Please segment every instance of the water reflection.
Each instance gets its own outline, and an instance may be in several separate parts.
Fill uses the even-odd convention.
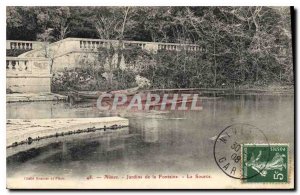
[[[69,140],[57,140],[53,143],[31,150],[26,159],[22,154],[7,159],[8,165],[8,176],[20,175],[28,173],[39,175],[51,175],[80,176],[90,174],[121,173],[154,173],[187,172],[216,169],[212,151],[213,141],[209,139],[216,135],[227,126],[236,123],[247,123],[252,124],[262,129],[268,138],[270,143],[290,143],[290,148],[293,149],[294,137],[294,105],[293,96],[272,95],[227,95],[220,99],[211,99],[203,100],[203,111],[187,111],[136,113],[126,113],[121,115],[130,119],[130,128],[121,132],[117,131],[100,135],[92,134],[77,137]],[[72,117],[97,117],[113,115],[111,113],[104,113],[92,108],[90,103],[80,104],[73,107],[64,103],[41,102],[33,103],[15,103],[7,104],[7,118],[49,118]]]
[[[145,120],[141,129],[141,133],[142,139],[145,143],[154,143],[158,142],[159,137],[158,132],[158,121],[159,120],[151,118],[153,119],[149,119]]]

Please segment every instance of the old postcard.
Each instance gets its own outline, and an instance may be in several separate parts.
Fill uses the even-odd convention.
[[[294,88],[295,84],[293,58],[294,7],[270,7],[266,6],[230,7],[223,6],[197,7],[151,7],[59,6],[6,6],[6,135],[7,188],[12,189],[294,189],[295,171]]]

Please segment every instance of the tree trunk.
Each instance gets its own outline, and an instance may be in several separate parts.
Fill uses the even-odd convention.
[[[125,11],[124,18],[123,22],[120,36],[118,44],[118,48],[117,55],[118,53],[117,68],[121,67],[120,66],[123,54],[123,48],[122,50],[123,45],[123,41],[125,26],[126,22],[129,9],[129,7],[127,7]]]
[[[214,83],[213,81],[214,86],[216,86],[217,78],[217,69],[216,54],[216,44],[215,35],[214,38],[214,47],[213,45],[214,49]]]

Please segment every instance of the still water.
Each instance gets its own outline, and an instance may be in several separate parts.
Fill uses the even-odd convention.
[[[26,153],[16,155],[7,159],[7,176],[11,177],[23,175],[32,176],[44,176],[85,177],[91,174],[95,175],[112,174],[136,174],[157,173],[161,174],[198,172],[218,169],[213,156],[213,148],[214,142],[210,139],[218,134],[226,127],[235,123],[247,123],[255,126],[262,130],[267,137],[270,143],[289,143],[292,156],[294,145],[294,95],[226,95],[219,99],[203,100],[203,111],[177,111],[165,112],[151,111],[146,113],[136,112],[121,112],[117,113],[101,112],[89,103],[82,103],[72,106],[67,103],[59,102],[7,103],[7,118],[67,118],[78,117],[82,118],[110,116],[116,115],[128,118],[130,122],[130,127],[110,134],[97,136],[93,139],[88,138],[74,141],[57,141],[41,148],[35,148]]]

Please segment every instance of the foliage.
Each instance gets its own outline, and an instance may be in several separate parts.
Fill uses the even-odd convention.
[[[70,70],[66,69],[63,71],[54,73],[53,76],[51,86],[52,91],[66,91],[70,89],[80,90],[85,91],[92,91],[96,90],[105,91],[112,90],[125,89],[137,86],[135,79],[136,74],[129,70],[117,70],[113,72],[113,76],[112,85],[109,85],[105,77],[101,76],[106,73],[99,69],[92,72],[90,68],[76,68]],[[122,75],[118,77],[116,75]],[[97,75],[97,78],[94,76]]]
[[[149,79],[154,87],[210,87],[244,85],[268,85],[273,83],[290,84],[294,82],[292,56],[291,16],[289,7],[214,7],[209,7],[7,7],[7,39],[36,40],[46,34],[45,38],[52,42],[67,37],[98,38],[118,40],[118,46],[99,51],[99,57],[93,66],[96,88],[100,88],[103,77],[100,73],[108,72],[114,76],[110,87],[126,87],[121,81],[133,79],[138,74]],[[173,52],[169,51],[160,51],[156,54],[146,52],[138,48],[122,48],[123,40],[130,40],[160,42],[193,43],[202,46],[202,51],[191,53],[184,51]],[[126,62],[130,66],[125,70],[121,70],[120,66],[121,56],[124,56]],[[108,60],[109,70],[104,71],[103,66]],[[113,64],[113,57],[117,56],[117,63]]]

